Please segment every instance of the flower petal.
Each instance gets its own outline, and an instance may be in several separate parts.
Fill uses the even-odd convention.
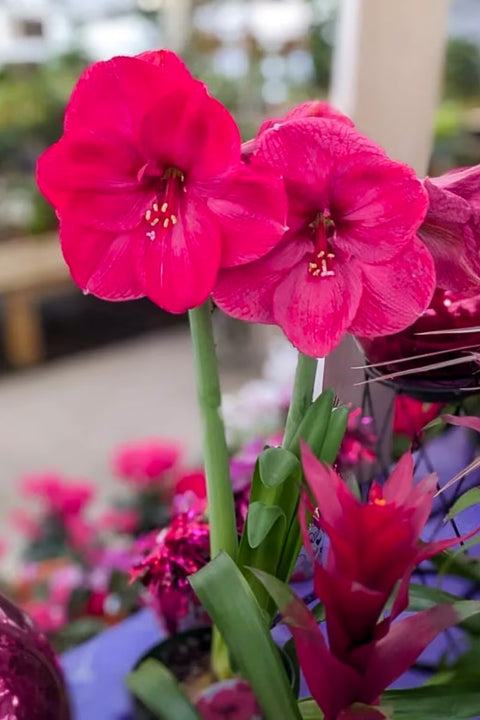
[[[181,61],[174,60],[171,53],[164,51],[156,54],[157,62],[151,63],[152,54],[148,53],[148,57],[115,57],[105,62],[99,62],[87,68],[81,76],[73,92],[67,107],[65,117],[65,132],[103,129],[108,131],[114,126],[116,130],[130,136],[137,136],[141,121],[148,110],[161,101],[163,97],[174,90],[194,81]]]
[[[138,225],[152,199],[152,192],[148,187],[139,183],[136,176],[142,164],[142,158],[127,137],[113,131],[109,133],[69,133],[45,152],[39,159],[37,169],[37,181],[42,192],[61,214],[65,213],[81,224],[108,231],[119,231],[132,229]]]
[[[414,323],[427,307],[432,297],[435,285],[435,276],[433,260],[429,252],[417,238],[413,238],[409,246],[392,260],[384,265],[363,265],[363,291],[356,315],[349,328],[350,332],[360,336],[369,337],[393,334],[402,330]]]
[[[185,173],[188,181],[214,177],[240,164],[240,136],[238,128],[232,116],[222,104],[210,96],[205,86],[201,83],[192,79],[189,84],[178,88],[172,88],[167,98],[162,98],[145,116],[142,122],[140,143],[145,156],[154,162],[169,167],[177,168]]]
[[[335,275],[327,277],[314,277],[308,270],[307,260],[297,265],[280,283],[273,298],[274,315],[275,319],[293,345],[302,352],[313,357],[324,357],[341,341],[357,311],[362,292],[360,264],[353,260],[344,263],[338,260],[334,266]]]
[[[218,218],[222,228],[223,242],[222,267],[228,267],[248,263],[266,254],[281,240],[286,228],[287,199],[283,182],[279,175],[266,168],[253,165],[241,165],[239,171],[224,180],[215,194],[211,193],[207,205]]]
[[[392,258],[408,243],[424,219],[427,209],[427,195],[421,183],[416,177],[413,170],[407,166],[393,161],[387,157],[369,152],[340,158],[332,174],[330,210],[336,225],[335,246],[369,263],[378,263]]]
[[[248,264],[220,271],[213,295],[214,301],[224,312],[233,317],[249,322],[256,322],[270,324],[275,323],[273,312],[273,296],[278,285],[287,272],[292,271],[296,264],[302,261],[308,251],[308,243],[292,241],[282,242],[267,255],[256,261]]]
[[[221,251],[221,237],[218,223],[203,201],[190,196],[179,210],[177,223],[157,232],[155,237],[149,244],[146,254],[146,293],[151,300],[162,308],[172,313],[182,313],[203,303],[213,290],[220,263]]]
[[[105,300],[126,300],[139,298],[145,296],[145,288],[143,264],[145,251],[146,238],[137,233],[107,233],[82,226],[68,217],[61,218],[60,228],[61,248],[74,280],[82,289]]]

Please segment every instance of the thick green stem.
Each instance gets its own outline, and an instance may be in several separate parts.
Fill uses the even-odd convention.
[[[292,398],[287,417],[283,443],[283,447],[288,449],[295,436],[298,427],[307,409],[312,401],[317,366],[318,360],[310,357],[299,352],[298,357]]]
[[[227,552],[235,561],[238,542],[235,517],[234,501],[229,469],[229,460],[225,436],[225,429],[220,410],[221,402],[221,395],[211,317],[211,303],[208,301],[201,306],[189,311],[189,316],[197,383],[198,399],[203,427],[203,446],[208,498],[210,533],[210,548],[212,560],[221,550]]]

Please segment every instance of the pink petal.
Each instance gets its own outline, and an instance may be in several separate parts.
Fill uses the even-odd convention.
[[[443,631],[462,620],[462,613],[458,611],[454,605],[445,604],[435,606],[424,611],[419,612],[391,625],[387,635],[375,643],[366,674],[363,692],[363,698],[365,702],[375,702],[380,694],[395,680],[408,670],[427,646]],[[480,605],[473,602],[471,606],[477,606],[476,612],[480,612]]]
[[[349,260],[346,264],[337,259],[334,266],[335,275],[327,277],[314,277],[308,270],[308,263],[306,259],[297,265],[280,283],[274,295],[273,302],[275,320],[295,347],[302,352],[313,357],[324,357],[340,342],[356,314],[362,293],[361,276],[361,268],[355,260]]]
[[[367,152],[351,156],[341,157],[335,167],[331,182],[331,212],[336,225],[335,246],[368,263],[378,263],[392,258],[407,245],[423,221],[427,208],[427,195],[412,169],[377,153]]]
[[[413,485],[414,459],[411,452],[405,452],[395,466],[392,472],[383,487],[383,497],[388,502],[395,502],[399,505],[405,504],[404,503],[412,491]]]
[[[146,293],[153,302],[171,313],[182,313],[203,303],[212,292],[219,268],[221,253],[221,238],[218,223],[203,202],[190,195],[178,212],[178,223],[156,231],[156,237],[149,243],[146,253]]]
[[[68,217],[62,217],[60,225],[61,247],[74,281],[84,290],[103,299],[110,300],[126,300],[139,298],[145,296],[145,286],[143,265],[145,252],[146,240],[142,232],[130,233],[107,233],[82,226]]]
[[[292,240],[283,242],[262,258],[246,265],[220,271],[213,295],[214,302],[225,312],[233,317],[250,322],[257,322],[271,324],[275,322],[273,315],[273,295],[280,281],[297,263],[302,261],[308,251],[308,243]]]
[[[307,101],[296,106],[280,118],[269,118],[264,121],[260,127],[258,135],[275,126],[296,120],[306,118],[313,118],[334,120],[344,123],[349,126],[354,127],[354,123],[345,115],[339,111],[329,103],[325,101]]]
[[[146,51],[137,55],[137,58],[154,65],[158,67],[168,74],[175,74],[178,83],[183,73],[186,79],[191,78],[191,74],[184,62],[172,51],[165,49],[159,49],[161,50]]]
[[[444,188],[439,187],[427,178],[423,183],[429,197],[429,207],[427,215],[418,233],[434,257],[437,276],[437,284],[442,288],[456,291],[475,290],[480,289],[480,260],[479,255],[480,233],[472,219],[472,209],[466,200]]]
[[[340,158],[364,152],[370,152],[376,155],[384,156],[383,150],[344,123],[316,118],[306,118],[285,123],[263,133],[258,140],[257,159],[281,171],[287,183],[287,190],[299,195],[298,202],[302,201],[304,206],[317,211],[328,206],[330,198],[329,178],[333,168]]]
[[[168,96],[163,98],[145,115],[141,125],[141,146],[146,157],[164,166],[177,168],[186,174],[187,181],[212,178],[240,164],[240,137],[238,128],[232,116],[224,106],[209,95],[206,88],[202,83],[192,80],[187,86],[172,89]]]
[[[417,238],[413,238],[408,247],[403,250],[391,261],[383,265],[363,265],[363,291],[356,315],[349,328],[350,332],[359,336],[370,337],[392,334],[400,331],[411,325],[427,308],[432,297],[435,285],[435,276],[433,260],[429,252]]]
[[[106,62],[98,62],[86,69],[80,78],[72,94],[66,110],[65,121],[65,132],[103,129],[109,131],[112,127],[128,136],[137,137],[141,122],[146,112],[161,101],[164,96],[186,84],[194,82],[182,62],[173,60],[173,54],[167,52],[163,56],[164,62],[153,63],[137,57],[116,57]]]
[[[332,468],[319,461],[305,442],[301,439],[301,457],[303,470],[310,489],[313,494],[316,504],[320,512],[321,518],[333,527],[339,527],[343,524],[346,508],[358,513],[361,509],[361,505],[352,494],[345,483]]]
[[[233,266],[250,262],[265,255],[281,240],[286,228],[287,200],[283,182],[279,175],[266,168],[242,164],[237,172],[222,181],[216,194],[211,193],[208,203],[209,207],[218,218],[220,222],[224,239],[222,262],[223,267]]]
[[[70,133],[46,151],[38,160],[37,177],[40,189],[61,214],[66,213],[78,222],[101,230],[114,231],[128,230],[137,226],[143,218],[146,209],[152,200],[152,193],[147,186],[142,186],[136,177],[143,161],[138,152],[126,137],[114,132],[108,133]]]

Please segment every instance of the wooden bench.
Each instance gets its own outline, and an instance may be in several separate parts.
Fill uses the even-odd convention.
[[[4,313],[4,338],[6,357],[12,367],[24,367],[38,363],[44,357],[44,341],[37,300],[75,288],[62,255],[57,234],[52,234],[33,238],[22,238],[0,243],[0,295],[3,299]]]

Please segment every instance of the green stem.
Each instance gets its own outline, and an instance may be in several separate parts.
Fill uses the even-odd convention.
[[[211,317],[211,303],[208,301],[199,307],[189,311],[190,326],[196,375],[198,398],[203,427],[203,447],[208,499],[210,534],[210,550],[212,559],[222,550],[226,552],[235,560],[238,542],[235,517],[234,501],[229,469],[229,461],[223,420],[220,413],[221,395]]]
[[[284,448],[289,449],[289,446],[294,438],[298,427],[307,409],[312,401],[316,373],[318,360],[310,357],[299,352],[298,357],[292,397],[287,417],[283,445]]]

